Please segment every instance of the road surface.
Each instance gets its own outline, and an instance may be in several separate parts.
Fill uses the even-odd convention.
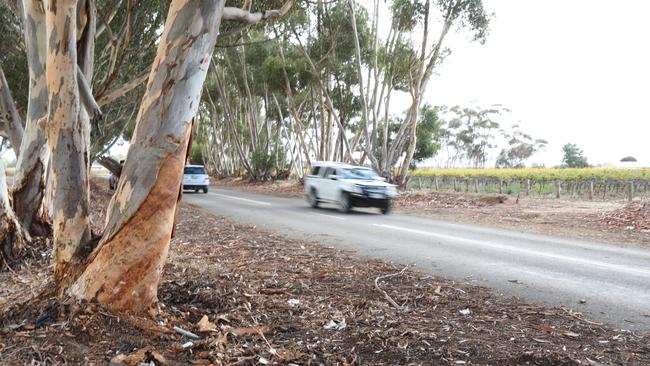
[[[415,265],[420,270],[460,281],[489,287],[501,293],[552,306],[563,306],[584,313],[589,318],[625,329],[650,331],[650,250],[634,247],[570,240],[471,225],[458,224],[401,214],[382,215],[375,209],[358,209],[348,214],[339,213],[332,205],[317,209],[310,208],[305,201],[213,188],[208,194],[185,193],[183,200],[209,212],[286,235],[291,238],[311,240],[349,250],[353,250],[362,256]]]

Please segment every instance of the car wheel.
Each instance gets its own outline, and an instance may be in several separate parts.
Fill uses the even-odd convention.
[[[195,189],[194,192],[197,193],[199,192],[199,189]]]
[[[385,215],[389,213],[390,213],[391,209],[391,203],[389,202],[388,201],[385,205],[380,208],[380,212]]]
[[[206,194],[208,193],[208,188],[206,187],[204,188],[203,189],[203,193]]]
[[[314,190],[313,188],[308,195],[308,199],[309,205],[313,208],[318,208],[319,203],[315,188]]]
[[[339,211],[345,213],[347,213],[351,211],[352,207],[351,200],[350,202],[349,194],[346,192],[342,192],[339,199]]]

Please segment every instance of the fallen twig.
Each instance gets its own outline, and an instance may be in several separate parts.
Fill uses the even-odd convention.
[[[400,275],[404,273],[408,266],[406,266],[399,272],[391,274],[379,276],[375,278],[374,283],[376,289],[383,294],[387,301],[394,307],[399,310],[403,310],[403,307],[399,305],[389,296],[387,292],[380,288],[379,284],[379,280]]]
[[[605,324],[601,323],[600,323],[587,320],[577,315],[572,311],[569,309],[562,307],[563,310],[569,315],[574,318],[582,321],[589,324],[594,325],[601,326]]]
[[[173,330],[176,332],[189,338],[194,339],[199,339],[201,338],[197,335],[191,332],[185,330],[174,325]]]

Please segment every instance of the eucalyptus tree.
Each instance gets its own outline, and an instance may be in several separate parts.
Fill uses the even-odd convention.
[[[19,111],[25,109],[27,98],[27,88],[20,88],[21,85],[26,85],[27,79],[27,65],[24,44],[21,40],[22,24],[16,8],[11,6],[8,2],[0,2],[0,39],[0,47],[3,51],[0,55],[0,130],[8,137],[17,156],[24,132],[24,122]],[[8,67],[11,72],[5,74],[3,65]]]
[[[498,168],[521,168],[525,166],[525,161],[527,160],[534,154],[545,147],[548,142],[543,139],[535,139],[530,135],[522,131],[519,125],[513,125],[510,132],[506,131],[501,132],[507,143],[509,145],[501,150],[496,160],[495,166]]]
[[[243,9],[226,7],[223,0],[175,0],[171,2],[138,115],[130,147],[117,190],[108,207],[106,227],[99,237],[90,231],[88,186],[90,139],[90,117],[97,113],[87,99],[87,79],[92,68],[86,67],[92,58],[94,36],[83,38],[101,28],[93,27],[93,2],[70,0],[48,1],[46,7],[38,0],[24,0],[27,47],[30,64],[30,107],[39,107],[34,126],[42,127],[43,150],[52,156],[51,176],[53,193],[53,211],[54,278],[58,294],[105,303],[115,310],[145,311],[153,309],[157,299],[157,287],[169,247],[193,121],[199,108],[200,96],[222,20],[233,20],[249,25],[267,19],[281,16],[288,11],[289,3],[279,10],[253,12]],[[13,230],[3,238],[3,253],[13,253],[13,239],[23,230],[13,217],[17,207],[8,205],[6,184],[0,186],[0,224]],[[28,113],[27,126],[21,149],[25,149],[25,141],[29,136],[30,120],[36,117]]]
[[[589,164],[584,154],[583,150],[573,143],[566,143],[562,148],[563,154],[562,167],[577,168],[582,168],[589,167]]]
[[[445,148],[447,160],[444,167],[453,167],[463,163],[467,166],[475,168],[480,168],[484,167],[491,150],[496,147],[496,134],[499,130],[499,120],[506,109],[496,105],[486,109],[475,107],[466,107],[456,106],[440,109],[440,116],[444,122],[441,134],[442,144]]]
[[[417,144],[417,118],[424,94],[435,69],[442,61],[445,54],[449,52],[443,45],[448,32],[453,28],[466,29],[472,34],[472,40],[483,43],[486,39],[490,16],[486,13],[481,0],[446,0],[419,2],[412,3],[406,0],[394,2],[394,14],[399,15],[407,14],[411,11],[422,14],[420,45],[415,59],[409,72],[409,93],[411,97],[411,104],[406,113],[405,123],[401,127],[396,136],[396,142],[388,151],[385,168],[389,167],[396,158],[401,157],[402,161],[398,175],[395,181],[400,184],[404,183],[408,172],[408,168]],[[438,36],[434,41],[429,39],[429,31],[434,24],[431,24],[432,12],[437,12],[442,19]],[[394,23],[399,24],[403,22],[408,24],[408,18],[397,17]],[[420,6],[411,6],[415,4]]]
[[[105,111],[103,123],[92,123],[92,160],[104,153],[126,128],[126,122],[133,120],[142,91],[128,100],[119,98],[138,88],[143,82],[155,51],[155,45],[162,22],[157,23],[151,19],[151,13],[163,18],[168,1],[143,2],[103,1],[85,0],[77,2],[77,10],[80,20],[77,43],[80,53],[77,71],[81,102],[88,111],[87,117],[95,122],[101,117],[100,104]],[[47,107],[45,75],[45,4],[39,0],[7,3],[2,1],[2,36],[3,49],[7,50],[0,59],[2,65],[10,65],[11,69],[6,82],[0,77],[1,100],[0,107],[2,111],[5,133],[12,138],[12,145],[17,155],[18,165],[12,188],[13,201],[19,221],[35,235],[45,235],[49,234],[48,211],[42,209],[44,198],[48,198],[41,187],[46,185],[48,169],[51,165],[43,123]],[[20,121],[20,111],[25,111],[25,126],[13,121]],[[160,4],[165,7],[164,12],[155,7]],[[95,43],[100,51],[95,58]],[[93,77],[96,69],[98,78]],[[15,97],[15,101],[10,98],[12,93]]]
[[[437,154],[441,147],[441,142],[442,122],[439,117],[437,108],[433,107],[426,103],[420,110],[416,132],[417,141],[416,144],[416,148],[412,159],[410,168],[414,169],[416,164],[432,158]]]
[[[240,34],[238,38],[241,44],[218,51],[213,56],[214,62],[224,66],[219,69],[212,67],[206,86],[204,100],[208,103],[209,120],[199,119],[200,132],[199,137],[219,146],[212,150],[220,154],[220,159],[231,159],[224,156],[225,151],[236,153],[237,165],[242,167],[245,175],[254,180],[266,180],[282,159],[275,159],[282,155],[279,137],[283,125],[282,114],[277,112],[274,100],[281,79],[276,79],[271,76],[275,50],[273,45],[266,41],[266,36],[261,32],[253,31]],[[236,150],[226,149],[232,145],[236,146]]]
[[[369,164],[397,183],[403,183],[417,145],[418,116],[424,93],[435,68],[449,51],[443,46],[447,33],[453,28],[466,29],[472,34],[473,40],[483,42],[486,36],[489,18],[480,0],[394,0],[389,3],[390,26],[387,36],[382,40],[380,26],[385,23],[379,20],[381,1],[376,0],[362,8],[355,0],[334,3],[316,2],[313,11],[315,25],[306,29],[306,35],[295,32],[293,43],[301,49],[316,80],[321,115],[328,114],[328,119],[321,118],[320,136],[321,140],[320,158],[343,160]],[[399,127],[392,137],[388,135],[391,130],[391,98],[396,92],[408,93],[411,98],[410,106],[404,110]],[[346,153],[332,154],[328,152],[327,136],[332,127],[338,127],[337,141]],[[339,80],[344,82],[346,95],[350,98],[331,98]],[[433,18],[442,18],[437,39],[429,39],[435,27]],[[332,124],[331,116],[338,115],[345,117]],[[399,164],[398,176],[393,176],[394,167]]]
[[[221,38],[213,57],[214,61],[224,66],[218,69],[212,68],[209,72],[203,99],[204,111],[203,118],[198,119],[197,137],[205,142],[206,159],[210,170],[218,176],[242,175],[254,180],[262,180],[287,174],[291,170],[300,175],[303,158],[308,156],[305,147],[305,131],[300,112],[296,111],[294,95],[302,99],[302,91],[306,84],[305,65],[299,54],[280,46],[279,37],[271,37],[276,31],[275,26],[264,29],[225,31],[228,36]],[[279,23],[295,22],[302,8],[296,5],[289,16]]]

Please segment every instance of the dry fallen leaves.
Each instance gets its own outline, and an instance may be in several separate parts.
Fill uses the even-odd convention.
[[[198,331],[201,332],[217,331],[217,327],[214,323],[210,322],[208,316],[206,315],[205,314],[197,324]]]
[[[611,227],[625,228],[631,230],[637,230],[647,232],[650,230],[650,201],[635,201],[627,204],[622,208],[610,211],[602,215],[602,221],[607,225]]]
[[[603,364],[650,364],[650,341],[647,336],[610,328],[588,320],[578,313],[528,304],[516,299],[496,295],[487,289],[429,276],[413,270],[404,271],[400,276],[382,277],[381,286],[404,310],[398,312],[374,286],[374,279],[400,271],[401,267],[381,261],[360,259],[353,254],[304,241],[294,240],[207,214],[183,204],[176,237],[173,242],[159,292],[162,313],[154,320],[139,326],[110,314],[91,312],[81,317],[53,314],[47,325],[17,334],[0,328],[0,354],[15,364],[51,359],[60,364],[102,364],[117,352],[133,357],[134,349],[148,347],[163,354],[171,364],[252,364],[263,358],[271,364],[362,364],[548,364],[578,364],[590,359]],[[151,326],[167,330],[175,326],[190,330],[200,329],[199,322],[205,330],[214,327],[217,331],[200,332],[201,337],[185,350],[180,346],[189,339],[174,332],[153,332]],[[30,323],[41,315],[45,305],[28,313],[5,314],[0,325],[19,324],[25,319]],[[322,329],[332,319],[339,325],[345,318],[346,330]],[[7,276],[5,283],[25,287],[16,276]],[[13,305],[18,298],[12,292],[0,292]],[[471,316],[461,315],[460,309],[471,309]],[[290,299],[300,299],[299,305]]]
[[[136,351],[128,355],[122,354],[116,356],[111,359],[111,364],[124,364],[130,366],[136,366],[142,363],[148,364],[153,361],[157,365],[168,365],[169,363],[167,359],[163,355],[149,347],[147,347]]]

